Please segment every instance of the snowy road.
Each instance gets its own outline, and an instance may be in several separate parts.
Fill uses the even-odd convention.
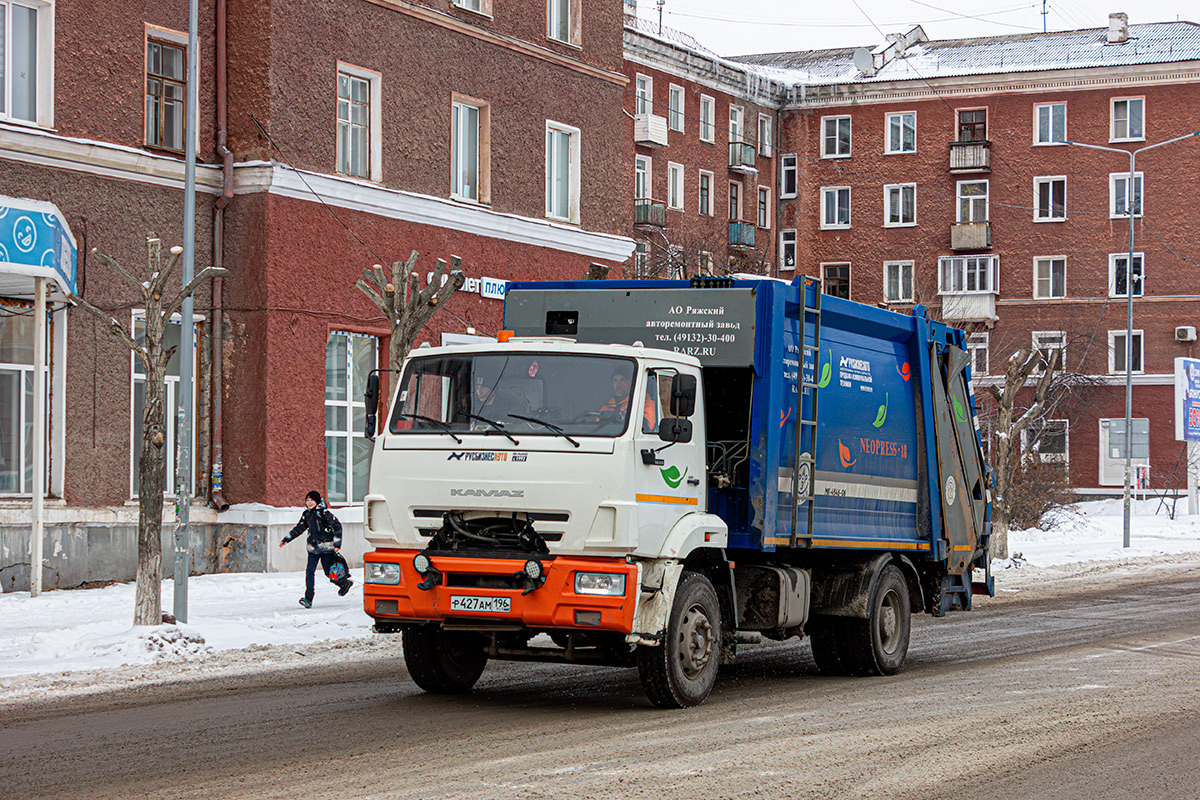
[[[909,666],[891,679],[834,679],[817,676],[805,645],[793,642],[744,648],[703,707],[669,713],[648,707],[634,671],[501,663],[490,665],[474,694],[453,698],[424,695],[406,677],[394,637],[374,637],[366,647],[351,641],[278,647],[276,669],[265,669],[261,652],[250,670],[237,671],[235,659],[210,677],[156,685],[130,667],[128,689],[110,691],[120,672],[112,673],[97,693],[5,702],[0,723],[0,768],[6,796],[24,798],[607,798],[745,797],[928,798],[1176,798],[1196,796],[1200,771],[1200,567],[1194,557],[1179,557],[1150,572],[1110,567],[1070,580],[1029,584],[946,620],[916,617]]]

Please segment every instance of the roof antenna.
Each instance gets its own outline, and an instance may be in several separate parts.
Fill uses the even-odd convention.
[[[662,23],[663,7],[665,4],[665,0],[657,0],[658,20],[658,35],[661,36],[662,34]]]
[[[1041,14],[1043,17],[1043,33],[1047,33],[1047,21],[1046,19],[1048,11],[1047,10],[1047,0],[1042,0],[1042,9]]]

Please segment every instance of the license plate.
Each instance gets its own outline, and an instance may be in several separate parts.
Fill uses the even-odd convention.
[[[465,611],[499,613],[511,613],[511,598],[507,597],[472,596],[452,596],[450,603],[450,611]]]

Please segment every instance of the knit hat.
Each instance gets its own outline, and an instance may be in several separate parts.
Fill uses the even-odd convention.
[[[315,503],[319,504],[323,502],[321,494],[315,490],[307,492],[306,499],[312,499]]]

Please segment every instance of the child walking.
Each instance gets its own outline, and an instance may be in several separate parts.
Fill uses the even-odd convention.
[[[280,548],[307,531],[307,544],[308,558],[306,572],[306,591],[299,603],[306,608],[311,608],[315,590],[315,571],[317,564],[321,564],[323,572],[328,575],[335,563],[343,560],[339,554],[342,543],[342,532],[340,522],[328,509],[320,493],[315,490],[308,492],[305,501],[306,508],[297,524],[280,542]],[[339,588],[338,595],[343,597],[351,588],[353,581],[347,576],[335,582]]]

